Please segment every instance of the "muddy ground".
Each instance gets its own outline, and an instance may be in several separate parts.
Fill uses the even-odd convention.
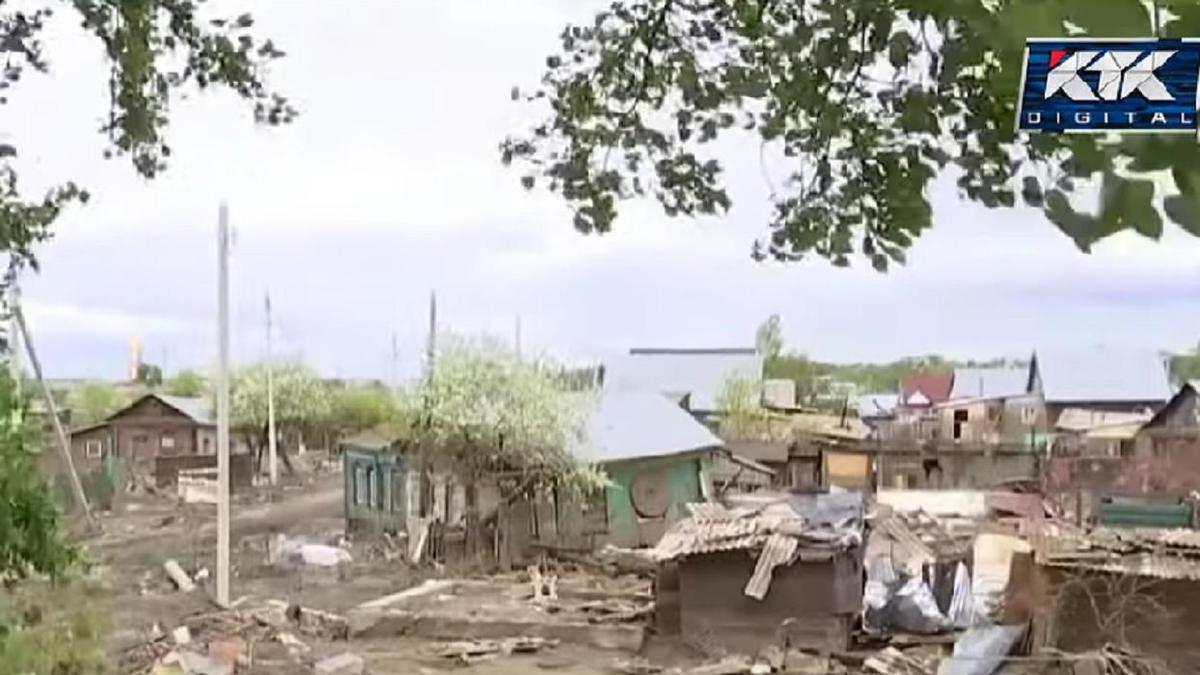
[[[362,603],[403,590],[440,573],[432,568],[415,569],[386,555],[383,544],[346,539],[342,514],[342,478],[338,473],[293,480],[283,487],[238,496],[232,508],[231,598],[247,607],[271,600],[341,614]],[[215,507],[179,504],[168,496],[143,495],[130,498],[122,513],[101,515],[102,532],[89,538],[88,549],[96,575],[111,592],[111,647],[114,655],[166,633],[197,614],[214,611]],[[466,664],[437,655],[438,643],[414,638],[361,639],[341,640],[305,634],[308,651],[300,658],[276,643],[255,645],[254,666],[237,671],[257,674],[307,672],[314,660],[348,651],[364,657],[368,672],[380,675],[453,671],[494,675],[552,670],[577,675],[614,672],[613,665],[632,655],[572,644],[561,644],[531,654],[502,656]],[[321,543],[346,545],[355,560],[335,574],[319,569],[286,570],[267,563],[267,540],[277,533]],[[191,573],[207,569],[210,574],[193,593],[180,593],[163,572],[162,563],[172,557]],[[694,660],[676,649],[659,647],[657,661],[680,663]],[[497,582],[498,593],[512,593],[513,576]],[[472,614],[469,602],[460,611]]]

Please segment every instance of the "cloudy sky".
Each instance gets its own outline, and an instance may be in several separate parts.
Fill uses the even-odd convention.
[[[49,54],[54,73],[23,82],[11,104],[1,109],[5,133],[20,147],[22,180],[35,189],[69,177],[91,188],[94,201],[62,218],[56,238],[41,251],[43,272],[25,282],[26,305],[48,373],[57,376],[120,377],[131,337],[142,339],[149,361],[166,361],[168,369],[208,366],[215,351],[215,225],[219,200],[228,199],[237,236],[233,262],[235,359],[258,360],[264,351],[262,298],[268,287],[275,302],[279,351],[303,358],[332,376],[389,377],[392,334],[397,335],[402,373],[418,368],[429,292],[436,288],[443,325],[461,331],[511,335],[519,314],[525,345],[572,359],[600,358],[636,346],[737,346],[751,343],[756,325],[772,312],[782,314],[787,346],[830,361],[871,360],[935,352],[961,357],[1026,354],[1033,348],[1094,344],[1182,349],[1200,340],[1200,242],[1172,228],[1160,243],[1122,234],[1085,256],[1035,212],[990,210],[959,202],[948,182],[933,190],[936,227],[914,246],[908,266],[884,276],[865,268],[838,270],[819,260],[789,266],[753,263],[748,253],[767,222],[767,189],[755,144],[731,145],[726,157],[736,204],[727,217],[697,221],[667,219],[651,205],[629,205],[610,236],[576,235],[565,207],[548,194],[526,193],[497,160],[497,143],[530,114],[508,100],[511,85],[534,83],[562,25],[591,11],[583,0],[255,0],[258,25],[290,54],[273,71],[273,82],[296,100],[303,115],[290,129],[257,129],[232,98],[211,94],[179,103],[170,135],[175,161],[167,175],[148,183],[125,164],[102,159],[103,141],[95,132],[105,111],[105,76],[98,48],[68,20],[54,24]]]

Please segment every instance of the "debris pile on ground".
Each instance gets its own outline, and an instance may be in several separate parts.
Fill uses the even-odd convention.
[[[495,640],[465,640],[442,643],[434,648],[437,655],[465,665],[492,658],[514,654],[530,654],[557,645],[559,641],[536,637],[517,637]]]
[[[274,643],[282,647],[293,662],[301,661],[309,655],[309,647],[297,634],[314,636],[324,639],[344,639],[346,635],[345,619],[333,614],[276,601],[270,601],[253,608],[221,610],[193,615],[185,620],[168,634],[157,630],[150,640],[126,648],[119,656],[119,673],[151,673],[155,675],[228,675],[240,666],[253,666],[256,649],[261,645]]]

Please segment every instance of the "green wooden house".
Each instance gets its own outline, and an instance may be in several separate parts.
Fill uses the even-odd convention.
[[[595,400],[579,443],[571,450],[581,459],[599,465],[610,479],[607,488],[582,500],[553,492],[513,504],[509,514],[509,543],[522,555],[532,546],[586,550],[608,543],[626,547],[652,546],[671,524],[687,516],[686,504],[706,500],[711,494],[714,468],[732,463],[747,471],[770,475],[771,469],[729,454],[720,438],[666,396],[650,392],[606,391]],[[351,530],[403,531],[409,515],[439,518],[451,526],[462,517],[462,488],[449,473],[436,470],[417,475],[389,436],[375,432],[344,440],[345,514]],[[496,489],[480,488],[481,511],[485,519],[498,502]]]

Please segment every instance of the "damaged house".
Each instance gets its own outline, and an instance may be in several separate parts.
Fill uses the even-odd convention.
[[[669,398],[652,392],[612,390],[602,393],[587,418],[580,442],[570,450],[581,460],[600,466],[609,480],[608,486],[582,501],[554,491],[511,503],[506,518],[509,522],[507,538],[515,559],[524,556],[531,546],[586,550],[608,543],[624,547],[652,546],[672,523],[686,516],[685,505],[710,498],[716,490],[770,484],[772,469],[729,453],[721,440]],[[417,471],[400,441],[383,430],[344,441],[345,513],[350,529],[383,532],[404,532],[410,518],[432,519],[455,527],[464,515],[464,489],[446,467],[426,460],[426,471]],[[484,483],[479,486],[480,511],[485,519],[497,512],[500,491]]]
[[[839,493],[744,496],[725,505],[713,503],[689,505],[690,516],[674,525],[657,544],[652,554],[663,564],[656,590],[660,595],[671,594],[672,598],[657,598],[661,613],[666,607],[678,617],[660,618],[660,625],[677,626],[684,640],[734,652],[752,653],[771,644],[829,652],[848,648],[853,624],[862,608],[863,501],[860,493]]]

